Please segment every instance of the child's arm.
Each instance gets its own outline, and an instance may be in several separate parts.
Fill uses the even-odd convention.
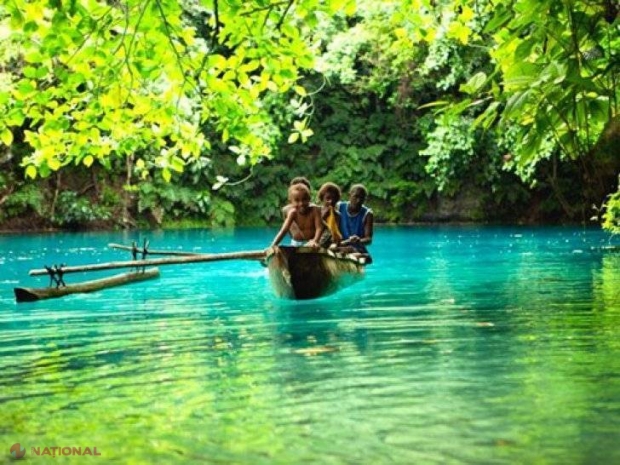
[[[356,235],[353,235],[348,239],[342,242],[344,244],[352,243],[355,244],[370,245],[372,243],[373,235],[374,220],[374,216],[372,212],[368,212],[364,220],[364,229],[363,238]]]
[[[275,237],[271,244],[272,247],[278,245],[289,231],[294,219],[296,211],[295,209],[291,208],[288,212],[285,220],[280,230]]]
[[[313,239],[308,242],[308,246],[317,247],[321,236],[323,232],[324,228],[324,224],[322,220],[321,210],[319,206],[314,209],[314,218],[315,235]]]
[[[321,219],[325,221],[329,217],[330,213],[330,211],[334,208],[321,208]]]
[[[360,243],[367,245],[371,245],[373,237],[374,221],[374,216],[372,212],[368,212],[365,219],[364,226],[364,237],[360,239]]]

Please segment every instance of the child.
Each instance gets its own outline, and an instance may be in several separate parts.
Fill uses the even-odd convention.
[[[315,206],[310,206],[310,190],[303,184],[293,184],[288,190],[289,207],[283,225],[270,246],[277,246],[282,240],[288,231],[292,237],[291,245],[296,246],[300,246],[305,245],[313,247],[318,247],[318,241],[323,231],[323,227],[319,208]]]
[[[320,187],[318,194],[319,201],[323,204],[321,210],[321,215],[324,225],[325,230],[318,243],[323,247],[328,247],[333,244],[336,245],[343,239],[339,227],[340,217],[340,213],[336,210],[336,206],[340,200],[341,196],[340,188],[335,183],[327,182]]]
[[[368,195],[367,189],[361,184],[357,184],[351,187],[349,201],[339,203],[340,221],[340,230],[344,239],[339,245],[346,246],[359,255],[369,256],[366,246],[371,244],[373,236],[374,216],[372,210],[363,204]]]
[[[312,189],[310,181],[305,177],[301,176],[300,176],[292,178],[289,184],[289,187],[294,185],[297,184],[301,184],[305,185],[308,189],[311,194],[312,190]],[[289,204],[288,204],[283,207],[282,208],[282,212],[283,218],[286,218],[288,211],[293,207]],[[313,202],[309,205],[314,206]]]

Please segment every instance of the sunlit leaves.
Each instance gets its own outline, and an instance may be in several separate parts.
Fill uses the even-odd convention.
[[[438,119],[436,126],[427,137],[428,145],[419,154],[428,158],[425,169],[430,176],[434,178],[439,190],[443,190],[463,167],[469,164],[474,154],[475,140],[473,133],[469,129],[472,121],[464,118],[454,118],[446,115]]]
[[[487,81],[487,77],[486,73],[482,72],[478,72],[470,78],[468,82],[460,86],[460,91],[472,95],[479,91],[486,82]]]
[[[13,135],[10,129],[6,127],[5,127],[0,130],[0,140],[4,145],[9,146],[12,144],[13,140]]]
[[[288,143],[294,143],[300,140],[305,143],[310,136],[314,135],[312,129],[308,128],[307,125],[308,121],[305,119],[301,121],[294,121],[294,131],[290,135],[288,139]]]
[[[329,12],[333,14],[340,13],[344,12],[347,15],[353,15],[356,11],[356,0],[332,0],[330,7]]]
[[[27,130],[26,140],[34,151],[23,161],[38,168],[39,174],[44,175],[71,162],[82,163],[90,167],[97,159],[106,165],[104,159],[111,155],[123,156],[148,147],[153,143],[160,146],[165,138],[175,134],[178,118],[189,118],[189,113],[178,112],[178,102],[183,93],[164,91],[175,87],[169,77],[174,75],[175,50],[159,49],[160,56],[142,66],[145,50],[152,50],[154,42],[166,43],[154,17],[145,13],[129,23],[122,10],[92,2],[88,4],[89,12],[82,3],[73,15],[47,8],[44,2],[15,2],[14,11],[23,21],[36,20],[39,27],[13,31],[11,37],[19,46],[27,65],[21,70],[23,78],[14,80],[9,112],[20,108],[24,118],[30,118],[32,130]],[[138,75],[153,77],[136,71],[149,68],[161,68],[157,76],[158,80],[149,82],[138,79]],[[155,116],[162,129],[156,138],[142,129]],[[126,6],[128,10],[140,7],[139,2],[129,2]],[[100,18],[102,23],[97,24],[88,19],[91,14]],[[175,118],[161,118],[162,110],[164,114],[177,114]],[[30,177],[35,173],[31,167],[26,171]],[[19,117],[13,120],[19,125]]]
[[[236,146],[232,145],[234,146],[229,146],[229,150],[237,155],[237,159],[236,160],[237,164],[241,166],[245,165],[250,157],[250,155],[247,147],[240,147]]]
[[[618,67],[615,61],[615,51],[620,43],[620,30],[606,19],[601,5],[577,1],[529,0],[472,3],[458,0],[433,3],[433,8],[436,13],[435,34],[428,42],[428,53],[422,71],[426,77],[438,73],[437,87],[450,91],[460,80],[459,91],[467,95],[452,95],[430,104],[420,105],[419,109],[433,108],[440,118],[437,128],[450,128],[445,118],[452,119],[455,125],[464,117],[475,116],[471,130],[482,130],[494,132],[496,138],[510,144],[510,162],[504,165],[514,169],[524,181],[533,182],[538,164],[554,155],[559,161],[591,156],[607,122],[617,114],[619,99],[617,81]],[[462,57],[467,53],[464,44],[488,51],[496,70],[472,69],[470,74],[461,72]],[[446,130],[431,135],[426,153],[439,154],[438,150],[450,151],[450,144],[438,144]],[[456,156],[450,161],[456,165],[461,157],[452,149]],[[430,164],[431,172],[438,171]],[[450,69],[450,75],[441,74]]]
[[[553,141],[563,157],[577,158],[589,152],[614,110],[610,105],[615,99],[614,95],[617,91],[605,73],[615,73],[613,66],[600,68],[583,59],[584,53],[593,49],[603,36],[617,35],[618,31],[605,22],[595,8],[586,8],[579,2],[566,3],[538,2],[521,1],[515,4],[512,18],[508,18],[509,5],[502,5],[486,30],[495,30],[501,25],[507,27],[495,35],[496,45],[492,54],[503,74],[503,97],[506,103],[502,116],[504,125],[518,123],[522,133],[520,139],[530,142],[523,145],[523,151],[516,154],[528,162],[535,163],[538,158],[533,155],[538,146],[535,142],[543,139]],[[611,50],[596,47],[598,57],[610,59]],[[527,36],[518,32],[527,27]]]
[[[212,187],[213,190],[218,190],[225,184],[230,180],[226,177],[219,175],[217,176],[216,177],[217,181]]]
[[[465,4],[461,6],[461,12],[458,16],[459,21],[466,23],[470,21],[475,18],[475,12],[469,5]]]
[[[447,37],[451,38],[456,39],[463,44],[467,44],[469,42],[469,38],[471,34],[471,29],[464,24],[460,22],[452,22],[448,27],[447,33]]]
[[[81,163],[89,167],[98,161],[108,167],[110,157],[122,157],[140,153],[151,160],[150,166],[159,168],[166,179],[182,169],[184,161],[209,150],[210,145],[200,133],[200,125],[208,120],[220,133],[223,141],[232,141],[245,151],[240,163],[255,163],[270,154],[279,134],[262,100],[269,93],[286,93],[293,87],[303,98],[305,90],[297,84],[300,69],[313,68],[315,61],[311,30],[320,14],[333,14],[338,11],[353,12],[356,3],[349,0],[280,2],[232,0],[218,3],[217,25],[212,2],[183,4],[206,17],[211,36],[201,36],[192,24],[184,23],[181,3],[161,0],[130,0],[114,3],[92,0],[63,5],[40,0],[35,1],[17,0],[6,7],[8,14],[0,22],[0,29],[16,52],[1,59],[8,60],[19,54],[24,64],[13,69],[7,92],[0,93],[9,98],[0,102],[1,109],[9,116],[1,141],[9,141],[10,128],[26,123],[31,154],[24,159],[28,175],[44,175],[69,163]],[[304,141],[310,133],[305,129],[299,133]]]
[[[620,186],[617,191],[611,194],[606,201],[604,207],[603,218],[603,227],[609,231],[615,234],[620,234]]]
[[[37,175],[37,170],[35,166],[33,165],[28,165],[25,170],[25,175],[26,177],[31,179],[35,179]]]

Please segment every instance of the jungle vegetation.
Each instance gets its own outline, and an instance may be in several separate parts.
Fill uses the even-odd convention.
[[[316,188],[327,179],[346,187],[361,181],[368,186],[378,222],[430,221],[575,222],[586,224],[593,219],[612,232],[620,232],[619,149],[620,5],[613,0],[15,0],[0,4],[0,228],[59,227],[63,228],[207,225],[260,225],[278,220],[290,178],[300,175],[309,177]]]

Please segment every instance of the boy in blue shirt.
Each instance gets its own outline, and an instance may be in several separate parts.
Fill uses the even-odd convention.
[[[374,220],[374,216],[372,210],[363,204],[369,193],[363,184],[355,184],[350,189],[348,202],[342,202],[337,206],[340,214],[340,228],[343,238],[339,245],[344,246],[350,246],[361,254],[368,254],[366,246],[372,243]]]

